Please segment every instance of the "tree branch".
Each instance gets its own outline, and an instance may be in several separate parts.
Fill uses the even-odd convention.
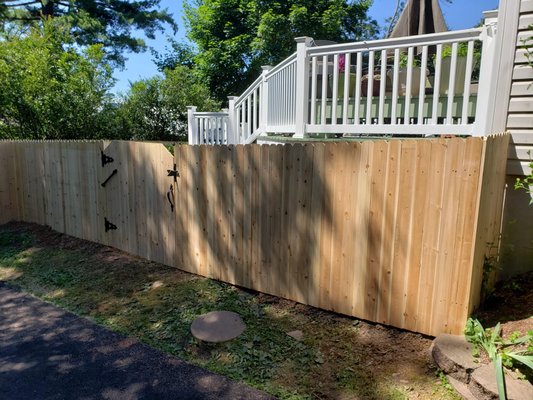
[[[5,3],[5,6],[8,7],[17,7],[29,5],[33,4],[40,3],[40,1],[29,1],[21,3],[10,4],[6,4],[6,3],[10,3],[15,1],[17,0],[0,0],[0,3]]]
[[[38,17],[7,17],[7,20],[10,21],[36,21],[42,19]]]

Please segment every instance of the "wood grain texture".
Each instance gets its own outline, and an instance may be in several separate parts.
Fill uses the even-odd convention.
[[[212,232],[216,232],[217,247],[211,245],[212,257],[220,262],[206,271],[201,261],[188,265],[187,270],[210,276],[219,276],[226,281],[327,309],[425,333],[461,332],[470,304],[470,292],[464,289],[472,275],[468,265],[473,260],[474,233],[477,223],[483,138],[462,139],[404,140],[333,144],[272,146],[236,146],[231,155],[223,155],[229,150],[221,146],[199,151],[183,145],[183,154],[192,149],[199,157],[191,166],[217,165],[216,181],[203,181],[213,188],[196,186],[196,196],[203,201],[186,206],[204,210],[197,239],[205,242],[213,240]],[[233,238],[233,247],[222,246],[226,236]],[[217,207],[204,207],[209,198],[216,199]],[[219,152],[215,158],[208,151]],[[497,150],[488,157],[496,157]],[[235,216],[226,220],[226,214]],[[193,209],[184,214],[196,213]]]
[[[509,134],[488,136],[483,143],[483,150],[481,184],[478,195],[477,218],[474,248],[470,282],[471,286],[469,290],[470,298],[468,312],[472,312],[479,304],[481,299],[480,294],[484,283],[487,288],[494,284],[496,269],[493,270],[487,281],[483,283],[483,266],[488,262],[493,262],[500,245],[501,217],[503,210],[503,202],[505,186],[505,179]]]
[[[0,201],[18,219],[47,224],[61,232],[120,248],[133,254],[202,275],[337,312],[427,334],[460,333],[468,314],[479,300],[483,259],[492,250],[486,245],[497,240],[502,204],[502,186],[509,135],[501,135],[488,138],[401,140],[283,145],[175,146],[173,156],[161,143],[105,142],[0,143],[0,164],[6,172],[0,175],[0,183],[16,189],[0,192]],[[114,162],[101,166],[100,151],[113,158]],[[105,233],[104,217],[118,227]],[[175,179],[166,175],[175,165],[180,177]],[[101,186],[116,168],[117,173]],[[176,205],[172,212],[169,199]]]
[[[10,221],[21,219],[19,208],[19,181],[17,178],[17,161],[16,147],[20,144],[13,142],[1,142],[0,147],[0,225]]]

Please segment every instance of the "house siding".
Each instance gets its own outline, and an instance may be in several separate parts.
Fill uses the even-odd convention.
[[[529,165],[533,157],[533,69],[528,63],[526,46],[533,51],[533,40],[528,40],[533,34],[531,27],[533,23],[533,0],[522,0],[520,6],[520,12],[518,26],[515,56],[506,128],[513,135],[509,148],[507,168],[508,176],[523,175],[531,173]]]

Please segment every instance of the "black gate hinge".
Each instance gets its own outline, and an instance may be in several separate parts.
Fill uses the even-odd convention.
[[[105,232],[108,232],[110,230],[117,230],[117,226],[112,223],[105,217],[104,216],[105,222]]]
[[[101,158],[102,166],[103,168],[106,164],[114,162],[114,159],[112,157],[108,156],[102,151],[101,152]]]

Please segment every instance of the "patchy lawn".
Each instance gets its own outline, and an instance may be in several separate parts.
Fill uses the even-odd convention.
[[[69,237],[37,225],[13,223],[0,227],[0,279],[73,312],[90,318],[116,331],[139,338],[143,342],[207,369],[246,383],[284,399],[460,399],[436,370],[429,356],[431,338],[342,316],[274,297],[244,290],[222,283],[182,272],[173,268],[134,257],[115,249]],[[190,324],[198,315],[215,310],[238,311],[247,325],[245,333],[233,341],[212,345],[197,342],[190,334]],[[299,341],[286,334],[297,329],[303,331],[303,339]]]

